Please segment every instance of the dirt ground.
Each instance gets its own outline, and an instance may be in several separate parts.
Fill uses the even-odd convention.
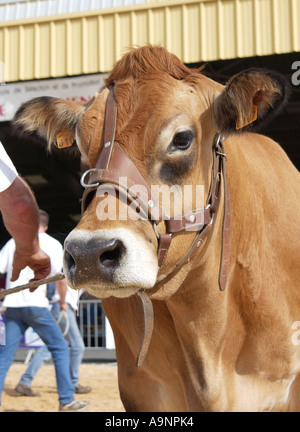
[[[53,364],[44,365],[39,371],[33,382],[32,388],[36,392],[40,393],[40,397],[29,397],[19,396],[14,390],[21,376],[26,371],[26,364],[17,362],[11,366],[6,378],[5,387],[2,396],[2,412],[57,412],[59,403],[56,387],[55,372]],[[80,368],[80,384],[91,387],[93,391],[84,395],[75,395],[76,400],[87,400],[89,404],[85,412],[125,412],[119,395],[117,380],[117,367],[116,363],[83,363]]]

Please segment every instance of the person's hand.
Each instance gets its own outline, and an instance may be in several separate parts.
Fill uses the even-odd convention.
[[[67,311],[69,307],[67,303],[65,302],[60,302],[60,306],[61,310],[66,311]]]
[[[13,266],[11,280],[12,282],[17,280],[22,269],[28,266],[34,271],[34,278],[30,280],[30,282],[46,278],[51,270],[51,265],[49,256],[40,249],[35,253],[31,255],[25,255],[20,252],[16,249],[14,256]]]

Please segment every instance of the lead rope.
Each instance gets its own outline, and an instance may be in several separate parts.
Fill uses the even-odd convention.
[[[36,288],[41,285],[46,284],[60,280],[65,278],[65,276],[61,273],[60,273],[56,275],[55,276],[35,281],[9,289],[0,289],[0,300],[2,300],[5,296],[19,292],[25,290],[25,289]]]
[[[136,294],[140,299],[143,311],[143,335],[138,354],[136,362],[136,366],[139,367],[142,365],[145,358],[147,354],[153,330],[153,308],[152,303],[150,299],[144,291],[141,291]],[[65,278],[65,276],[61,273],[53,277],[47,278],[32,282],[9,289],[0,289],[0,301],[6,296],[28,289],[32,288],[36,288],[41,285],[57,281]],[[67,325],[63,335],[65,336],[68,330],[68,320]],[[58,319],[58,323],[63,318],[61,314]]]
[[[0,289],[0,300],[2,300],[5,296],[19,292],[24,291],[22,290],[33,288],[37,288],[38,286],[58,281],[63,279],[66,277],[61,273],[59,274],[58,274],[53,277],[42,279],[35,281],[9,289]],[[66,312],[65,311],[61,311],[57,321],[58,325],[64,316],[66,323],[66,327],[64,331],[63,332],[63,337],[64,335],[65,337],[69,330],[69,320]]]
[[[61,310],[59,315],[57,319],[57,322],[59,325],[63,318],[65,319],[65,328],[66,329],[62,330],[62,326],[60,326],[62,331],[62,333],[64,337],[68,334],[70,326],[69,319],[67,312],[63,310]]]

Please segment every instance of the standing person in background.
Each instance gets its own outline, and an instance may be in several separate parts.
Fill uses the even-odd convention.
[[[83,356],[85,347],[78,326],[76,319],[76,312],[78,308],[78,301],[80,296],[79,292],[72,289],[68,286],[65,279],[56,282],[56,289],[52,300],[53,304],[51,312],[54,317],[59,324],[62,332],[70,346],[70,370],[72,382],[75,389],[75,393],[82,394],[89,393],[92,389],[89,387],[80,385],[78,381],[79,379],[79,369]],[[50,360],[51,354],[46,346],[41,346],[33,358],[25,372],[22,376],[15,390],[20,394],[24,396],[38,396],[38,394],[33,392],[31,387],[32,382],[38,371],[45,361]]]
[[[59,395],[59,411],[69,411],[82,410],[87,406],[87,402],[79,402],[74,399],[74,387],[71,380],[70,373],[70,360],[68,346],[57,323],[49,310],[49,304],[46,294],[46,285],[41,285],[32,293],[26,290],[6,296],[3,303],[5,319],[6,335],[6,344],[0,346],[0,396],[2,392],[6,375],[13,361],[21,339],[28,327],[32,327],[47,346],[52,355],[56,372],[57,388]],[[50,257],[51,265],[51,271],[50,275],[55,275],[61,271],[61,267],[63,252],[62,245],[55,239],[47,234],[48,224],[48,214],[40,209],[39,216],[39,240],[41,249],[45,251]],[[7,274],[6,285],[7,290],[17,285],[22,285],[33,277],[32,271],[27,267],[22,270],[18,279],[14,282],[10,281],[12,272],[13,260],[16,248],[15,241],[11,239],[6,244],[0,252],[0,273]]]

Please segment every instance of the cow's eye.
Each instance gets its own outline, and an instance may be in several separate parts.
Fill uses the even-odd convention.
[[[174,136],[171,145],[171,151],[181,150],[182,151],[187,150],[190,146],[194,138],[194,133],[191,131],[180,131],[182,132],[177,132]]]

